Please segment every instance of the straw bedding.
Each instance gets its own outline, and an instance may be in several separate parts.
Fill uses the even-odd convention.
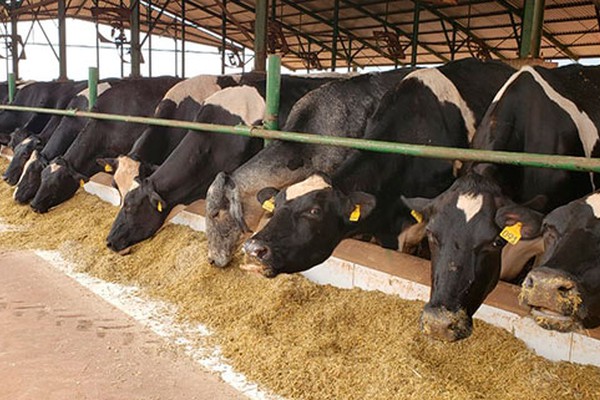
[[[0,223],[23,226],[23,230],[0,233],[0,249],[57,249],[83,271],[107,280],[140,285],[151,295],[177,304],[182,319],[205,324],[215,332],[212,338],[235,368],[274,393],[295,399],[600,399],[600,368],[551,362],[535,355],[509,333],[476,320],[473,337],[458,343],[446,344],[430,340],[418,333],[418,318],[422,303],[406,301],[382,293],[340,289],[316,285],[299,276],[281,276],[271,281],[236,268],[218,269],[207,265],[205,235],[181,226],[169,225],[151,240],[136,246],[130,256],[122,257],[111,253],[104,245],[104,240],[117,209],[85,193],[78,193],[74,199],[45,215],[38,215],[12,201],[10,188],[3,182],[0,186]],[[6,162],[1,161],[0,168],[5,168]]]

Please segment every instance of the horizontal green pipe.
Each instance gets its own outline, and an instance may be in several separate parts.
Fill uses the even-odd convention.
[[[274,140],[282,140],[313,144],[339,146],[384,153],[393,153],[421,157],[454,160],[487,162],[522,166],[548,168],[576,171],[583,171],[600,172],[600,159],[566,156],[482,150],[429,146],[341,137],[323,136],[312,134],[269,130],[241,125],[235,126],[220,125],[186,121],[170,120],[146,117],[129,116],[74,110],[59,110],[43,108],[4,105],[0,105],[0,109],[18,111],[25,111],[75,117],[82,117],[106,120],[154,125],[161,126],[239,135]]]

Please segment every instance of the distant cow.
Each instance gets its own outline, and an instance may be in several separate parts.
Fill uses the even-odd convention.
[[[134,188],[125,198],[123,206],[112,228],[107,240],[108,247],[121,253],[134,244],[151,236],[158,231],[168,218],[168,214],[178,206],[184,205],[205,197],[209,185],[220,171],[230,172],[257,152],[262,148],[262,140],[231,135],[190,131],[164,163],[148,179],[135,181]],[[212,95],[204,103],[196,119],[199,122],[233,125],[243,124],[252,125],[260,123],[264,115],[265,80],[263,76],[252,84],[227,88]],[[326,81],[318,79],[307,79],[283,76],[282,81],[280,119],[284,120],[292,106],[302,95]]]
[[[341,240],[358,233],[365,233],[383,237],[391,235],[389,247],[398,247],[398,234],[402,249],[418,244],[424,236],[423,227],[402,203],[401,196],[435,196],[449,187],[454,179],[454,164],[450,161],[411,157],[403,155],[359,152],[353,155],[334,172],[331,179],[317,175],[281,191],[271,188],[262,189],[257,196],[260,203],[274,199],[273,216],[265,226],[244,244],[245,253],[253,260],[253,266],[268,277],[306,270],[322,262],[330,256]],[[427,145],[454,147],[469,147],[469,141],[489,104],[498,90],[514,70],[504,64],[495,62],[481,62],[471,59],[447,64],[438,68],[418,70],[408,75],[382,99],[377,112],[370,119],[365,139]]]
[[[183,128],[168,127],[148,125],[127,155],[122,155],[117,158],[107,159],[101,159],[100,162],[108,172],[114,172],[114,182],[122,200],[133,184],[135,177],[146,178],[160,165],[177,146],[186,134],[187,130]],[[200,75],[183,81],[172,87],[158,105],[154,113],[154,118],[193,121],[200,109],[202,103],[207,97],[224,88],[237,85],[240,76],[222,76]]]
[[[555,207],[591,192],[596,177],[586,173],[547,169],[479,164],[444,193],[433,199],[409,199],[406,203],[424,216],[432,257],[432,293],[421,319],[423,331],[443,340],[452,341],[469,336],[472,329],[472,316],[498,281],[500,270],[500,249],[506,247],[501,260],[505,263],[505,253],[518,250],[522,252],[520,259],[514,259],[514,264],[519,267],[530,257],[541,252],[541,241],[535,239],[536,215],[529,209],[518,204],[531,202],[532,207],[545,214]],[[548,70],[538,67],[524,67],[512,76],[495,97],[475,136],[473,143],[475,148],[490,150],[501,150],[594,157],[600,154],[598,131],[600,124],[600,68],[578,66]],[[501,231],[515,243],[506,246],[498,237]]]
[[[42,213],[72,197],[80,186],[92,176],[102,170],[96,161],[97,158],[114,157],[127,152],[144,129],[144,125],[138,124],[104,120],[90,120],[71,145],[64,155],[53,160],[43,171],[41,185],[34,198],[31,202],[31,206],[34,211]],[[95,109],[107,113],[142,116],[151,116],[157,105],[169,88],[180,80],[172,77],[157,77],[125,80],[105,95],[98,99]]]
[[[85,82],[34,82],[21,87],[17,93],[14,100],[13,105],[21,106],[55,108],[60,108],[66,106],[71,99],[79,92],[85,88]],[[4,110],[0,112],[0,144],[9,145],[14,148],[19,143],[31,134],[39,134],[51,118],[51,114]]]
[[[11,166],[16,159],[20,162],[26,159],[14,193],[14,199],[21,204],[30,203],[40,186],[42,170],[55,158],[64,154],[88,122],[88,118],[74,117],[62,117],[56,129],[45,144],[37,137],[32,137],[30,143],[23,142],[16,147]],[[89,104],[88,93],[85,89],[68,104],[69,109],[87,110]],[[119,81],[100,82],[97,88],[98,100],[110,92],[111,88],[119,84]],[[6,174],[10,173],[10,164]],[[31,152],[27,158],[27,152]],[[101,105],[105,102],[100,100]]]
[[[354,151],[346,148],[275,141],[231,174],[219,173],[209,188],[206,201],[207,219],[208,256],[213,264],[220,267],[226,266],[237,249],[243,234],[257,228],[264,211],[256,202],[256,194],[266,186],[271,186],[279,189],[303,180],[316,171],[332,172]],[[287,131],[310,132],[331,136],[364,137],[368,117],[375,111],[384,93],[407,74],[409,70],[399,70],[382,73],[368,74],[327,84],[307,94],[294,106],[283,129]]]
[[[531,315],[538,324],[547,329],[562,331],[593,328],[600,326],[600,190],[554,210],[543,220],[542,228],[545,250],[541,260],[541,267],[533,269],[524,280],[519,298],[521,303],[531,308]]]

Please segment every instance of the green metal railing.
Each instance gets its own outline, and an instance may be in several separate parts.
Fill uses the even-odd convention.
[[[0,105],[1,110],[24,111],[74,117],[80,117],[180,128],[198,131],[203,131],[261,138],[269,140],[282,140],[303,143],[346,147],[383,153],[393,153],[421,157],[454,160],[487,162],[522,166],[561,169],[575,171],[588,171],[600,173],[600,159],[566,156],[467,149],[419,145],[341,137],[323,136],[312,134],[270,130],[257,127],[220,125],[195,122],[110,114],[76,110],[60,110],[32,107],[26,107],[7,105]]]

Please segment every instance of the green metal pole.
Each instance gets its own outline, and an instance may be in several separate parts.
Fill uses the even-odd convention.
[[[537,58],[539,57],[542,33],[544,14],[545,0],[525,0],[522,23],[521,38],[520,58],[526,58],[530,57]]]
[[[222,125],[144,117],[109,114],[76,110],[59,110],[35,107],[25,107],[9,105],[0,105],[0,110],[22,111],[74,117],[78,117],[179,128],[200,131],[229,134],[273,140],[283,140],[309,144],[346,147],[382,153],[389,153],[428,158],[482,162],[496,163],[530,167],[558,169],[574,171],[600,173],[600,159],[580,157],[525,153],[468,149],[420,145],[342,137],[334,137],[303,133],[270,130],[242,125],[234,126]]]
[[[270,55],[268,59],[267,81],[266,94],[266,107],[264,121],[264,127],[269,130],[279,130],[278,122],[280,99],[281,71],[281,59],[279,55]],[[265,146],[268,145],[268,141],[265,141]]]
[[[16,83],[15,74],[13,73],[9,73],[8,76],[8,96],[9,104],[12,104],[14,100],[16,91]]]
[[[254,49],[255,57],[254,70],[258,72],[265,72],[266,62],[266,43],[267,27],[268,5],[268,0],[256,0],[255,17],[255,30]]]
[[[16,2],[12,0],[11,5],[11,16],[10,14],[11,22],[11,45],[12,67],[12,72],[14,73],[15,79],[19,80],[19,54],[18,31],[18,18],[16,12],[18,6]]]
[[[98,74],[98,69],[95,67],[89,67],[88,76],[88,90],[89,94],[88,105],[88,110],[91,111],[95,105],[97,100],[97,96]]]

